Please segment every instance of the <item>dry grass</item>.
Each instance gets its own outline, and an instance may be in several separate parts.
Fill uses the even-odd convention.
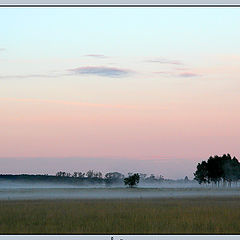
[[[0,233],[19,233],[23,234],[40,233],[54,233],[58,234],[65,233],[81,234],[84,233],[109,234],[113,233],[118,234],[160,234],[205,233],[215,234],[226,233],[240,233],[240,197],[228,197],[226,198],[161,199],[142,199],[120,200],[42,200],[10,201],[0,201]]]

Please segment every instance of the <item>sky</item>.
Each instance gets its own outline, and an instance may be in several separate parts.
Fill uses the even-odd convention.
[[[153,173],[168,178],[181,178],[187,175],[191,178],[198,162],[205,160],[211,155],[228,153],[239,158],[240,86],[239,76],[240,70],[240,33],[239,29],[240,15],[240,8],[93,8],[0,8],[0,160],[2,173],[46,173],[53,174],[59,170],[76,171],[99,170],[105,172],[112,171]]]

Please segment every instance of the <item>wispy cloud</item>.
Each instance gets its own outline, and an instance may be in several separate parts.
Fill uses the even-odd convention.
[[[84,56],[88,57],[101,58],[106,58],[108,57],[102,54],[89,54]]]
[[[165,64],[180,65],[185,65],[180,61],[176,60],[173,60],[162,58],[158,59],[155,59],[147,60],[147,62],[156,63]]]
[[[167,77],[172,77],[185,78],[189,78],[198,77],[202,76],[202,75],[192,72],[183,72],[179,74],[176,74],[172,72],[168,71],[161,71],[157,72],[153,72],[156,74],[159,74],[164,76]]]
[[[59,77],[58,75],[46,74],[27,74],[25,75],[0,75],[0,79],[17,79],[15,78],[19,79],[34,78],[52,78]]]
[[[191,72],[184,72],[180,74],[179,73],[178,77],[187,78],[198,77],[201,75]]]
[[[81,75],[94,75],[108,77],[116,78],[119,77],[125,77],[131,73],[132,73],[132,71],[124,69],[116,68],[112,67],[96,66],[88,66],[84,67],[80,67],[72,69],[69,69],[70,72],[72,72],[72,74]]]
[[[21,74],[9,75],[0,75],[0,79],[17,79],[36,78],[52,78],[68,76],[81,75],[94,75],[108,77],[114,78],[118,78],[125,77],[132,73],[133,73],[133,71],[125,69],[116,68],[114,67],[94,66],[88,66],[84,67],[80,67],[72,69],[68,69],[64,72],[55,73],[55,74],[50,73],[44,74],[27,74],[19,75]]]

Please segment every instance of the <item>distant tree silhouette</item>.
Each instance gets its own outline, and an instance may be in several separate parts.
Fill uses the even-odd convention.
[[[60,171],[56,173],[56,176],[61,177],[70,177],[71,175],[71,173],[68,173]]]
[[[198,163],[196,172],[194,174],[195,178],[193,178],[199,182],[199,184],[205,183],[209,183],[210,182],[208,178],[208,168],[207,163],[206,161],[202,161],[202,163]]]
[[[86,174],[87,178],[93,178],[94,176],[94,171],[93,170],[89,170]]]
[[[123,181],[124,177],[124,175],[118,172],[108,172],[110,173],[106,173],[105,176],[105,183],[108,184],[121,183]]]
[[[100,172],[94,172],[93,175],[93,177],[98,178],[100,178],[101,180],[102,176],[102,173]]]
[[[67,172],[65,172],[60,171],[56,173],[56,176],[61,177],[65,177],[66,173]]]
[[[223,182],[224,186],[226,181],[230,187],[233,181],[237,182],[240,178],[240,164],[236,158],[236,157],[231,158],[230,154],[224,154],[223,156],[219,156],[215,155],[213,158],[211,155],[207,161],[203,161],[200,163],[198,163],[196,172],[194,174],[195,178],[193,178],[199,182],[199,184],[204,183],[209,183],[211,182],[216,184],[219,186],[220,182]]]
[[[66,173],[66,177],[71,177],[71,173]]]
[[[184,181],[184,182],[188,183],[186,182],[189,182],[188,176],[185,176]]]
[[[155,183],[157,180],[154,174],[150,174],[150,176],[145,178],[145,181],[149,183]]]
[[[160,174],[158,180],[161,181],[165,180],[163,179],[165,178],[161,175]]]
[[[238,181],[240,177],[240,164],[236,158],[237,157],[233,157],[231,160],[231,156],[229,154],[227,155],[223,155],[224,159],[223,164],[223,172],[224,172],[223,176],[223,180],[224,182],[227,181],[229,185],[230,187],[231,185],[231,183],[234,182]]]
[[[147,174],[141,173],[138,175],[140,176],[140,180],[143,180],[143,182],[146,178]]]
[[[132,187],[138,184],[139,182],[140,177],[138,173],[134,174],[129,176],[130,177],[124,178],[124,183],[125,185],[129,185],[129,187]]]
[[[72,177],[77,178],[78,177],[78,173],[76,172],[75,171],[72,175]]]
[[[76,173],[78,174],[78,178],[84,178],[85,177],[85,173],[80,172]]]

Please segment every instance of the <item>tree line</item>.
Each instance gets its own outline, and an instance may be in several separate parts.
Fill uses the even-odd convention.
[[[227,185],[231,187],[232,182],[233,182],[237,183],[240,179],[240,164],[237,158],[235,157],[232,158],[230,154],[224,154],[221,156],[210,156],[207,161],[203,161],[200,163],[198,163],[196,172],[194,174],[194,179],[200,184],[207,184],[212,183],[217,185],[218,186],[222,185],[223,186],[227,186]]]
[[[141,173],[128,173],[127,177],[123,174],[119,172],[109,172],[104,175],[99,171],[90,170],[85,173],[83,172],[73,172],[72,174],[69,172],[60,171],[56,173],[56,177],[80,179],[93,180],[101,182],[105,182],[107,184],[116,184],[125,183],[125,184],[130,186],[134,186],[136,184],[131,184],[135,181],[137,183],[141,180],[142,182],[149,183],[153,183],[162,182],[164,179],[162,175],[156,176],[154,174],[150,174],[148,177],[147,174]]]

